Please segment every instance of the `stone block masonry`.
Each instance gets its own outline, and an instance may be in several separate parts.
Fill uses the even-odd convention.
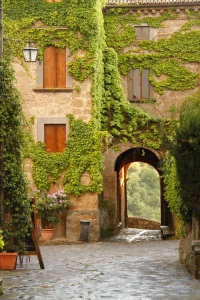
[[[153,221],[141,218],[142,217],[129,217],[128,220],[128,227],[131,228],[149,229],[154,230],[159,230],[160,228],[160,223],[158,222]]]

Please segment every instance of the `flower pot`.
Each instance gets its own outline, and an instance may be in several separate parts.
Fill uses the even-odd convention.
[[[16,267],[16,262],[18,253],[16,252],[11,253],[7,252],[4,252],[0,253],[0,270],[14,270]]]
[[[48,228],[46,229],[42,228],[41,235],[41,239],[46,241],[51,240],[53,239],[54,231],[54,229],[48,229]]]

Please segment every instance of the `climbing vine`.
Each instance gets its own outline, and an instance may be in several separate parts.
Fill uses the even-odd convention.
[[[110,131],[113,136],[115,136],[116,141],[121,142],[131,141],[133,143],[140,143],[140,145],[144,145],[158,149],[160,146],[161,141],[159,136],[160,128],[160,120],[152,117],[135,106],[131,106],[126,99],[122,88],[120,84],[120,75],[117,68],[117,58],[116,54],[112,49],[108,48],[104,53],[104,66],[106,75],[104,81],[104,93],[102,103],[102,123],[103,129]]]
[[[24,237],[27,236],[29,226],[30,208],[30,203],[28,197],[28,192],[25,175],[24,175],[22,163],[22,153],[23,135],[21,123],[22,121],[22,112],[19,94],[14,86],[14,81],[13,70],[10,64],[9,60],[5,60],[1,57],[0,62],[0,142],[0,189],[1,193],[0,202],[0,211],[1,223],[0,225],[3,230],[4,239],[6,246],[8,246],[11,238],[14,238],[15,245],[17,245],[22,253],[25,249],[25,242]]]
[[[55,184],[63,170],[65,172],[63,182],[66,193],[78,196],[82,193],[89,192],[101,192],[102,188],[102,177],[101,173],[103,166],[103,158],[101,152],[101,143],[103,136],[102,137],[103,132],[94,132],[92,123],[87,124],[80,120],[75,120],[73,116],[69,115],[70,123],[70,132],[66,147],[62,153],[50,153],[46,152],[44,143],[30,144],[26,155],[30,157],[33,162],[33,174],[36,186],[41,190],[48,190],[51,184]],[[89,182],[86,184],[80,182],[81,178],[84,173],[89,174],[90,178]]]
[[[134,44],[136,37],[135,26],[137,25],[145,24],[152,28],[159,28],[164,26],[164,21],[177,18],[177,14],[173,14],[170,10],[158,17],[141,17],[141,15],[135,14],[128,14],[126,10],[115,8],[117,9],[107,10],[105,16],[105,24],[106,40],[108,45],[115,49],[119,58],[118,63],[121,74],[127,75],[131,68],[143,70],[148,68],[150,71],[149,80],[155,91],[160,94],[163,94],[164,90],[183,90],[195,88],[199,79],[198,73],[191,71],[188,67],[187,63],[198,63],[200,59],[200,33],[198,29],[200,22],[199,23],[200,18],[199,14],[196,14],[197,20],[190,20],[187,22],[176,32],[169,38],[154,40],[150,40],[138,41]],[[193,13],[187,18],[193,17]],[[161,76],[168,77],[163,79]]]
[[[179,219],[183,224],[188,223],[191,219],[192,215],[192,211],[184,201],[182,197],[180,192],[181,190],[181,186],[180,182],[178,178],[176,162],[174,156],[169,153],[168,153],[162,165],[163,177],[164,187],[164,195],[167,202],[172,213],[174,213]]]
[[[70,131],[65,151],[60,154],[50,154],[45,152],[44,144],[28,141],[24,153],[33,160],[33,173],[36,185],[41,189],[48,189],[52,183],[56,182],[61,172],[65,172],[63,183],[67,193],[77,195],[87,192],[101,192],[102,186],[101,172],[103,164],[101,149],[102,138],[110,132],[114,137],[115,143],[128,141],[159,150],[161,143],[161,121],[153,117],[132,105],[126,100],[121,84],[120,73],[124,75],[128,74],[130,68],[136,68],[141,70],[150,69],[149,79],[156,92],[162,94],[166,89],[173,90],[183,90],[195,87],[198,77],[196,73],[190,70],[186,65],[190,62],[194,63],[199,62],[199,33],[196,29],[199,25],[199,14],[195,15],[196,21],[193,14],[188,14],[188,22],[177,32],[168,39],[164,39],[157,41],[146,41],[134,43],[136,38],[135,25],[146,24],[153,28],[159,28],[165,25],[164,22],[169,19],[174,19],[179,17],[170,10],[158,17],[143,17],[139,14],[129,14],[127,8],[122,9],[116,8],[105,10],[103,17],[102,10],[105,1],[97,0],[63,0],[59,2],[51,3],[41,0],[4,0],[4,32],[9,41],[5,43],[5,55],[10,57],[15,56],[21,58],[21,51],[24,46],[24,41],[30,40],[39,47],[39,59],[42,58],[44,48],[50,45],[63,48],[69,48],[72,58],[68,65],[68,70],[75,80],[81,82],[77,87],[78,92],[81,88],[81,83],[88,78],[92,81],[91,95],[92,99],[92,116],[90,122],[87,124],[69,115],[70,123]],[[89,183],[85,184],[81,183],[82,174],[89,174]]]

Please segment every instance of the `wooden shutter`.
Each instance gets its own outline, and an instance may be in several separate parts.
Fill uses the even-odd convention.
[[[140,70],[138,69],[133,69],[129,72],[128,77],[128,100],[132,101],[136,100],[147,99],[150,97],[150,85],[148,77],[149,77],[149,70],[145,70],[140,73]]]
[[[136,38],[136,40],[149,40],[150,36],[150,27],[148,26],[135,26]]]
[[[44,88],[66,88],[66,49],[61,49],[51,46],[46,48],[45,48],[44,52],[43,65],[43,84]]]
[[[44,88],[55,88],[56,86],[56,48],[52,46],[44,49],[43,68],[43,82]]]
[[[63,151],[65,147],[66,137],[66,125],[64,124],[45,124],[44,127],[44,140],[46,147],[46,151],[52,153],[58,152],[62,152]]]
[[[66,50],[65,48],[63,49],[57,49],[56,52],[56,87],[59,88],[65,88],[66,86]]]

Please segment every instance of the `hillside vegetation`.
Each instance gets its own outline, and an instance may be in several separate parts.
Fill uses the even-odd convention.
[[[160,222],[160,186],[159,175],[157,171],[151,166],[145,163],[135,162],[130,165],[127,175],[128,180],[127,183],[127,200],[128,216],[137,216],[156,221]]]

